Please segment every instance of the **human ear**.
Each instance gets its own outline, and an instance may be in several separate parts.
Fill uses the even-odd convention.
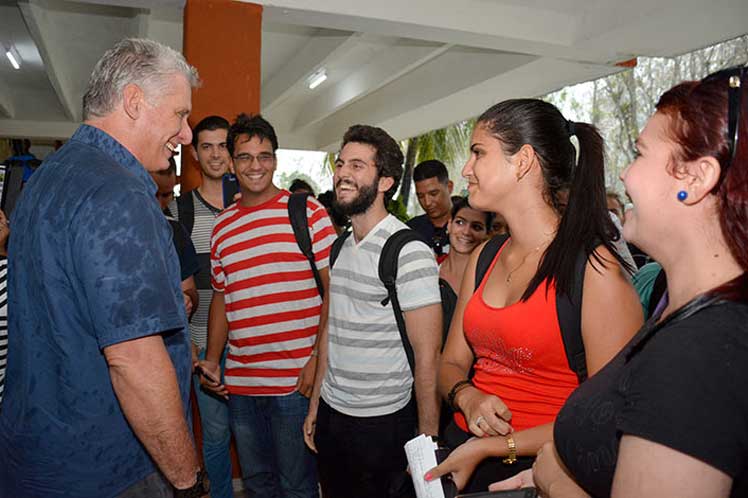
[[[378,187],[378,191],[381,192],[387,192],[394,184],[394,179],[390,177],[381,177],[379,178]]]
[[[141,88],[137,84],[130,83],[123,88],[122,102],[123,108],[125,112],[132,120],[136,120],[140,117],[144,103],[144,94]]]
[[[713,191],[719,181],[721,173],[721,166],[716,158],[709,156],[703,156],[684,165],[682,181],[686,184],[683,189],[687,192],[687,196],[683,203],[689,205],[697,203],[702,200]]]
[[[517,182],[521,181],[531,170],[536,158],[533,147],[528,144],[524,144],[514,156],[514,162],[516,169],[516,174]]]

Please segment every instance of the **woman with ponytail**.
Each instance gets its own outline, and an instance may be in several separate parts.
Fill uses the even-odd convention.
[[[588,375],[596,374],[629,340],[644,320],[638,298],[626,275],[626,264],[614,251],[612,241],[617,232],[607,212],[602,139],[592,125],[568,122],[556,107],[539,99],[508,100],[491,107],[479,118],[472,135],[470,158],[463,169],[471,205],[478,209],[496,212],[506,219],[511,235],[495,256],[480,286],[474,291],[476,266],[480,249],[474,251],[463,278],[457,306],[440,367],[439,390],[457,412],[443,435],[447,446],[456,448],[445,462],[426,474],[427,481],[451,472],[457,487],[470,491],[484,491],[489,484],[531,466],[538,449],[553,437],[553,422],[564,401],[580,383],[567,362],[556,305],[556,295],[571,295],[575,279],[584,279],[581,309],[581,332]],[[576,262],[581,254],[587,260],[582,275]],[[578,155],[571,139],[579,141]],[[472,366],[475,376],[467,379]]]
[[[555,423],[554,442],[543,447],[532,470],[495,486],[497,490],[535,484],[541,496],[555,498],[588,496],[603,497],[655,496],[661,498],[748,497],[748,273],[748,67],[734,67],[711,75],[703,80],[681,83],[661,96],[655,111],[637,140],[638,155],[621,176],[635,207],[626,215],[625,236],[661,263],[667,275],[667,299],[624,349],[593,378],[579,387],[568,400]]]

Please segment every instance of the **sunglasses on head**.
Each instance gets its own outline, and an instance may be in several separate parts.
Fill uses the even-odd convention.
[[[744,66],[734,66],[714,73],[704,78],[701,82],[709,82],[725,78],[727,78],[728,88],[728,129],[727,134],[728,148],[728,160],[725,169],[731,165],[736,154],[739,130],[742,91],[741,93],[742,80],[748,72],[748,67]]]

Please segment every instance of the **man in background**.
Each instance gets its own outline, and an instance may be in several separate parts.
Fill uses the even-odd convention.
[[[440,160],[427,160],[418,164],[413,171],[413,177],[418,201],[425,213],[408,221],[407,225],[418,232],[433,251],[439,264],[447,257],[449,249],[449,240],[447,232],[447,225],[450,219],[451,204],[451,195],[453,188],[453,182],[449,179],[446,167]]]

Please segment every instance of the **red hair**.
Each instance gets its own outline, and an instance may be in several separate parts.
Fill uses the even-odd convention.
[[[743,276],[721,290],[745,299],[748,294],[745,281],[748,268],[748,94],[748,78],[744,69],[739,75],[742,79],[740,89],[739,130],[734,157],[730,158],[730,142],[728,138],[728,74],[719,73],[700,81],[689,81],[677,85],[662,95],[656,106],[657,110],[669,117],[669,135],[678,146],[675,161],[692,161],[705,156],[716,157],[721,167],[721,176],[712,193],[719,197],[719,220],[722,231],[732,255],[744,271]]]

